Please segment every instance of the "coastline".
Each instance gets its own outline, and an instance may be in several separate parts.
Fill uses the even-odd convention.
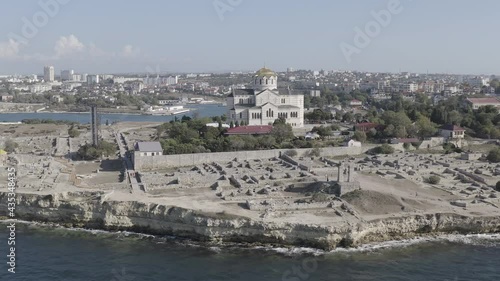
[[[0,114],[50,114],[90,114],[90,111],[86,112],[76,111],[44,111],[16,112],[11,111],[7,112],[0,112]],[[128,115],[148,115],[146,114],[137,113],[121,112],[111,112],[101,111],[100,114],[109,114]]]
[[[137,111],[108,111],[104,108],[99,108],[99,114],[106,114],[113,115],[111,114],[120,115],[125,115],[142,116],[161,115],[166,116],[179,115],[184,113],[187,114],[197,110],[199,110],[195,107],[190,107],[188,106],[199,105],[201,104],[191,104],[186,107],[190,111],[183,111],[179,113],[175,113],[152,114],[147,112]],[[90,114],[90,111],[69,111],[47,110],[41,111],[12,111],[0,112],[0,116],[2,114]],[[218,103],[207,103],[202,105],[215,105]]]
[[[237,250],[250,250],[272,252],[282,255],[289,256],[298,256],[305,255],[320,256],[329,254],[344,253],[366,253],[375,251],[402,248],[431,243],[441,242],[454,243],[466,245],[484,245],[488,246],[495,245],[490,243],[500,243],[500,233],[456,234],[439,234],[423,236],[416,236],[411,238],[396,240],[390,240],[363,244],[356,247],[346,248],[339,247],[329,251],[317,248],[283,245],[264,244],[252,243],[254,244],[231,242],[207,241],[197,241],[180,237],[163,235],[154,235],[128,231],[113,231],[97,229],[72,227],[55,223],[49,223],[11,219],[0,216],[0,225],[7,225],[11,223],[15,223],[27,228],[44,231],[65,231],[73,233],[79,233],[97,236],[138,239],[152,241],[155,243],[172,243],[185,246],[200,247],[210,250],[220,251],[222,249]]]
[[[452,234],[493,234],[500,233],[500,217],[470,216],[447,213],[433,213],[418,215],[407,215],[367,221],[353,225],[342,223],[331,226],[325,226],[302,223],[281,223],[262,220],[255,220],[245,217],[222,213],[212,213],[177,207],[137,201],[108,201],[105,194],[97,192],[84,192],[72,193],[45,194],[17,193],[16,219],[25,221],[56,224],[71,228],[94,229],[108,231],[128,231],[149,235],[167,235],[200,242],[235,243],[285,247],[307,247],[329,251],[339,248],[359,247],[367,244],[418,238],[429,238]],[[7,197],[6,192],[0,192],[1,216],[5,216]]]

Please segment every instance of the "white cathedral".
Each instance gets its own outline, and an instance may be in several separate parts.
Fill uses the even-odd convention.
[[[281,117],[285,118],[287,123],[294,127],[304,127],[304,95],[300,94],[294,94],[289,88],[282,91],[278,91],[278,77],[276,73],[267,68],[262,68],[254,75],[251,89],[234,89],[227,99],[227,104],[229,112],[228,117],[229,121],[237,122],[241,124],[243,120],[245,125],[266,125],[273,124],[275,120]]]

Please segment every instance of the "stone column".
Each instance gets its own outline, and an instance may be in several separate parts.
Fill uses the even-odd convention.
[[[342,162],[340,165],[339,163],[338,170],[338,181],[339,183],[343,182],[343,167]]]

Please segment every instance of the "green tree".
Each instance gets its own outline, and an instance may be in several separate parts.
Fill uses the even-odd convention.
[[[4,148],[3,150],[8,153],[13,153],[19,146],[19,144],[10,139],[7,139],[4,144]]]
[[[435,128],[435,124],[432,123],[429,118],[426,117],[421,115],[416,122],[417,133],[419,137],[423,138],[430,137],[434,136],[437,132],[437,129]]]
[[[263,149],[271,149],[275,147],[276,145],[276,140],[273,136],[267,135],[269,136],[263,136],[258,138],[258,148]]]
[[[374,154],[391,154],[395,152],[395,149],[391,146],[387,144],[384,144],[381,146],[373,148],[371,152]]]
[[[365,132],[360,131],[356,131],[355,133],[354,131],[353,139],[354,139],[360,142],[365,143],[367,140],[367,136]]]
[[[434,184],[439,184],[441,179],[439,176],[433,175],[431,176],[427,179],[427,182],[430,184],[436,185]]]
[[[489,152],[487,156],[487,160],[494,163],[500,163],[500,148],[495,148],[490,151]]]
[[[80,131],[75,128],[73,127],[75,126],[71,126],[68,130],[68,134],[70,138],[78,138],[80,135]]]
[[[331,127],[319,126],[312,128],[312,132],[316,133],[322,137],[327,137],[332,135],[332,131]]]
[[[104,156],[108,157],[116,153],[117,148],[116,145],[105,141],[100,141],[98,146],[96,147],[91,144],[86,144],[80,147],[77,153],[83,160],[94,160]]]
[[[292,126],[289,124],[284,124],[281,122],[275,122],[275,126],[274,124],[271,132],[271,136],[273,136],[278,144],[280,144],[286,141],[293,139],[294,137]]]

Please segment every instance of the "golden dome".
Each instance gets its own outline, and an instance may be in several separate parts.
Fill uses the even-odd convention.
[[[265,67],[257,71],[255,76],[258,77],[268,77],[277,76],[277,74],[273,71],[272,70]]]

